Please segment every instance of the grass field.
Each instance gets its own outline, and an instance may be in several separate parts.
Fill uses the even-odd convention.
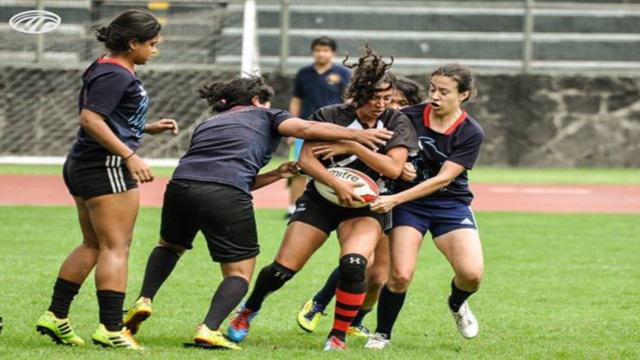
[[[604,168],[518,168],[515,172],[513,168],[485,167],[478,167],[470,173],[471,180],[475,183],[500,184],[564,184],[568,185],[581,184],[640,185],[640,169]],[[0,164],[0,175],[61,175],[61,166],[47,165],[14,165]],[[173,168],[154,167],[153,171],[156,176],[170,177]],[[278,166],[284,159],[274,158],[262,171],[267,171]]]
[[[337,245],[330,239],[303,271],[280,291],[269,298],[255,324],[241,354],[182,349],[181,344],[189,339],[197,323],[202,321],[213,290],[220,278],[218,268],[209,260],[203,240],[197,240],[194,251],[184,256],[173,275],[158,295],[154,306],[156,313],[143,327],[138,339],[149,349],[143,354],[125,354],[129,358],[154,359],[217,358],[268,359],[391,358],[395,359],[486,358],[569,359],[640,358],[637,304],[640,295],[639,241],[640,225],[637,215],[561,215],[478,213],[486,260],[486,279],[480,292],[472,298],[471,304],[481,323],[481,335],[472,341],[464,340],[457,334],[445,303],[452,271],[428,240],[423,248],[417,274],[395,332],[392,347],[382,353],[362,350],[363,341],[351,339],[347,353],[323,354],[320,349],[330,325],[330,316],[324,319],[317,334],[305,334],[296,327],[295,315],[300,306],[321,284],[325,275],[337,262]],[[121,359],[123,352],[101,350],[92,345],[80,349],[57,347],[34,331],[34,322],[47,306],[56,272],[62,260],[78,241],[80,235],[72,207],[0,207],[0,252],[2,259],[0,275],[0,315],[4,316],[5,327],[0,339],[0,359]],[[131,254],[128,304],[132,301],[139,288],[147,255],[157,239],[159,209],[143,208],[140,213]],[[93,280],[88,280],[72,307],[71,316],[78,333],[87,340],[97,324],[97,308]],[[262,211],[258,212],[262,254],[259,258],[260,267],[270,261],[278,245],[284,229],[281,211]],[[370,315],[365,322],[373,328],[376,315]]]

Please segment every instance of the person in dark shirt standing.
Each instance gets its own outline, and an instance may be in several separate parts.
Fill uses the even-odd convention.
[[[295,78],[289,109],[290,113],[303,119],[307,119],[317,110],[324,106],[342,103],[342,94],[352,76],[349,68],[332,63],[337,49],[337,43],[331,38],[324,36],[312,40],[311,49],[314,63],[299,70]],[[289,179],[290,194],[287,218],[291,216],[295,209],[295,203],[304,191],[306,183],[306,176],[295,176]],[[288,138],[288,142],[290,146],[289,160],[294,161],[299,160],[303,139]]]
[[[135,334],[143,321],[151,315],[151,303],[158,290],[171,273],[183,253],[191,248],[196,235],[200,230],[205,237],[212,260],[221,263],[223,278],[212,298],[209,310],[193,339],[195,346],[229,349],[240,349],[228,340],[219,329],[221,323],[238,304],[246,293],[253,273],[259,248],[251,191],[290,176],[295,168],[294,163],[286,163],[274,171],[258,176],[258,171],[270,161],[283,136],[294,136],[307,139],[331,140],[352,140],[369,147],[378,146],[391,138],[391,132],[385,129],[348,129],[338,125],[300,119],[283,110],[270,108],[274,90],[261,77],[249,77],[214,83],[200,90],[201,97],[207,100],[217,114],[195,128],[187,154],[182,157],[166,189],[163,202],[159,245],[149,255],[140,295],[125,317],[125,325]]]
[[[466,113],[462,107],[463,103],[468,101],[474,91],[474,78],[469,70],[459,65],[454,64],[440,67],[431,74],[428,103],[409,107],[402,110],[411,119],[418,135],[419,147],[418,156],[405,165],[401,179],[396,182],[393,195],[379,197],[371,206],[372,210],[381,213],[392,211],[392,229],[390,235],[391,269],[388,283],[382,290],[379,300],[376,332],[368,341],[365,348],[382,349],[390,343],[392,328],[404,303],[406,293],[414,273],[422,240],[428,230],[431,234],[435,245],[441,251],[453,268],[455,275],[451,283],[451,293],[448,299],[448,305],[459,332],[464,338],[472,338],[478,335],[478,323],[466,300],[478,289],[484,272],[483,255],[475,218],[470,206],[473,196],[469,188],[467,172],[474,167],[484,138],[484,133],[479,123]]]
[[[92,63],[82,75],[83,86],[79,98],[80,128],[63,168],[64,181],[76,204],[83,240],[65,260],[58,273],[49,309],[37,321],[36,329],[44,335],[48,335],[58,344],[78,346],[85,343],[72,329],[68,317],[70,305],[82,284],[94,268],[100,325],[91,338],[95,344],[110,348],[142,349],[122,323],[122,310],[127,283],[128,256],[139,205],[138,182],[145,183],[153,180],[151,169],[136,153],[144,133],[157,134],[166,131],[179,132],[175,120],[165,119],[146,125],[149,97],[134,70],[136,65],[143,65],[157,54],[161,25],[153,15],[145,11],[131,10],[118,15],[109,26],[97,29],[97,39],[104,43],[109,52]]]

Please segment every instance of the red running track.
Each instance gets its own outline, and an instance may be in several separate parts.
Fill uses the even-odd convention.
[[[640,186],[578,185],[574,186],[558,185],[496,185],[478,184],[471,187],[477,197],[472,205],[475,211],[549,212],[554,213],[640,213]],[[68,193],[61,176],[2,175],[0,179],[0,205],[73,205],[73,201]],[[284,180],[254,192],[254,201],[257,208],[286,208],[288,195]],[[158,179],[152,183],[141,185],[141,206],[161,206],[164,188],[168,179]]]

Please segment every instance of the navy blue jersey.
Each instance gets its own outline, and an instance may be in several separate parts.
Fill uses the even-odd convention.
[[[418,137],[419,150],[417,155],[410,160],[417,169],[418,177],[412,182],[407,182],[400,180],[396,181],[394,191],[402,191],[428,179],[438,174],[445,161],[450,161],[462,166],[466,169],[446,187],[424,198],[425,200],[437,198],[458,199],[467,204],[471,203],[473,195],[469,188],[467,170],[472,169],[477,159],[484,137],[484,133],[480,125],[465,112],[455,122],[452,126],[443,133],[436,132],[429,127],[429,115],[431,108],[429,104],[420,104],[402,109],[402,112],[409,116],[416,130]]]
[[[278,130],[279,125],[293,116],[286,111],[277,109],[268,109],[250,106],[236,108],[223,112],[212,117],[201,124],[195,129],[188,151],[181,159],[173,175],[173,179],[183,179],[224,184],[232,186],[249,193],[257,175],[260,169],[268,163],[279,144],[281,136]]]
[[[149,98],[139,78],[130,70],[115,60],[101,57],[89,66],[82,77],[83,85],[79,98],[79,111],[86,109],[104,115],[106,123],[116,136],[131,149],[135,151],[140,145],[146,123],[149,104]],[[71,158],[81,160],[98,160],[112,154],[95,140],[81,127],[78,132],[70,153]]]
[[[317,72],[313,65],[309,65],[299,70],[295,78],[292,95],[302,100],[302,107],[300,117],[306,119],[317,110],[324,106],[342,103],[342,94],[349,81],[351,74],[350,70],[340,65],[334,65],[328,70],[321,75]]]
[[[379,147],[378,152],[385,154],[391,149],[400,146],[405,147],[411,152],[417,148],[417,140],[415,131],[408,117],[396,110],[388,109],[377,120],[376,128],[386,128],[393,131],[393,137],[383,146]],[[310,119],[321,122],[327,122],[350,128],[363,129],[368,125],[362,123],[358,118],[356,112],[356,107],[352,104],[338,104],[324,107],[313,114]],[[337,156],[329,160],[320,160],[325,167],[346,167],[358,170],[366,174],[375,181],[381,180],[381,174],[367,165],[354,155],[346,154]],[[316,188],[309,185],[309,189]]]

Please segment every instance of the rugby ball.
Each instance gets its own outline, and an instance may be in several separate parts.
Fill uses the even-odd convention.
[[[343,167],[333,167],[327,169],[331,174],[341,180],[350,182],[363,184],[362,186],[355,188],[355,193],[361,197],[364,201],[354,203],[353,208],[361,208],[366,206],[375,200],[379,195],[379,188],[375,181],[361,171]],[[333,188],[318,181],[313,181],[316,189],[320,195],[330,202],[336,205],[347,207],[339,202],[338,198]]]

